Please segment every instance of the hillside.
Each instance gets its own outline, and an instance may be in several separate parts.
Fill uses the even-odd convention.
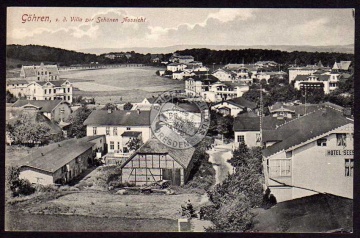
[[[253,45],[249,46],[243,45],[244,46],[226,45],[178,45],[163,47],[144,47],[122,48],[94,48],[82,49],[79,51],[86,53],[97,54],[101,54],[111,52],[125,52],[134,50],[134,51],[145,54],[147,53],[156,54],[165,54],[187,49],[198,48],[207,48],[213,50],[232,50],[249,49],[249,48],[253,49],[276,50],[286,51],[291,52],[295,51],[314,52],[329,52],[331,53],[336,52],[341,53],[354,54],[354,44],[347,45],[336,45],[322,46],[300,45]]]

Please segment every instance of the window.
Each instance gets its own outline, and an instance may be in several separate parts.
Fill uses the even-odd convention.
[[[114,127],[113,130],[113,135],[117,135],[115,136],[119,135],[117,133],[117,127]]]
[[[340,134],[336,134],[337,138],[337,146],[341,146],[346,147],[346,134],[344,133],[338,133]]]
[[[93,127],[93,135],[96,135],[97,133],[97,127]]]
[[[68,88],[68,92],[70,92],[70,88]]]
[[[52,90],[50,89],[49,89],[49,93],[50,95]]]
[[[66,93],[66,89],[64,88],[63,87],[63,92]]]
[[[287,151],[286,154],[286,158],[291,158],[292,156],[292,151]]]
[[[269,176],[272,177],[291,176],[291,160],[287,159],[279,159],[275,160],[270,160],[269,163]]]
[[[110,127],[106,127],[106,135],[110,135]]]
[[[68,96],[68,100],[70,100],[70,96]]]
[[[238,142],[241,143],[245,143],[244,135],[238,135],[237,138]]]
[[[354,160],[352,159],[345,159],[345,176],[348,177],[352,177],[353,175]]]
[[[114,150],[114,141],[110,141],[110,150]]]
[[[61,173],[63,173],[67,171],[67,166],[65,165],[61,167]]]
[[[317,142],[317,146],[323,146],[321,147],[327,146],[327,139],[325,138],[321,138],[323,139],[318,139]]]
[[[260,143],[261,141],[261,135],[262,134],[258,133],[256,135],[256,143]]]
[[[45,88],[44,93],[45,94],[47,94],[47,90]]]
[[[117,142],[117,150],[120,150],[120,142]]]
[[[126,130],[131,130],[131,127],[127,127]]]

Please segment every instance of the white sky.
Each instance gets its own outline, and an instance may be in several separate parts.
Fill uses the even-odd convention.
[[[225,9],[163,8],[52,8],[46,7],[31,8],[13,7],[7,9],[7,44],[36,44],[75,50],[91,48],[153,47],[161,47],[181,44],[204,45],[341,45],[354,43],[354,32],[355,22],[352,16],[352,9],[243,9],[239,8]],[[28,22],[22,23],[22,18],[24,14],[50,17],[51,22]],[[98,17],[119,18],[119,23],[108,23],[84,22],[86,18],[96,18]],[[134,18],[139,17],[147,18],[145,23],[121,23],[124,17]],[[83,18],[83,22],[70,22],[70,17],[77,16]],[[64,17],[69,21],[61,22]],[[57,17],[60,22],[55,22]]]

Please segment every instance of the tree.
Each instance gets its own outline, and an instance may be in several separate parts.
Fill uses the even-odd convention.
[[[22,112],[19,116],[14,123],[8,124],[6,125],[6,129],[13,144],[30,145],[39,144],[43,144],[47,142],[49,138],[50,134],[50,128],[47,124],[40,122],[36,122],[36,114],[26,112]]]
[[[6,173],[6,189],[11,191],[12,192],[12,196],[25,195],[29,195],[35,192],[35,188],[33,187],[32,186],[28,180],[22,179],[19,178],[20,172],[19,168],[17,167],[12,166],[7,168]]]
[[[129,102],[128,102],[123,106],[124,110],[131,110],[133,106],[134,105]]]
[[[118,109],[117,105],[111,103],[107,103],[101,110],[109,110],[109,109],[113,111],[118,110]]]
[[[207,228],[206,231],[217,231],[215,232],[234,231],[241,232],[251,230],[253,222],[253,214],[251,210],[253,208],[264,204],[266,200],[264,199],[262,186],[263,182],[262,167],[262,157],[260,148],[256,148],[248,149],[244,144],[234,151],[233,159],[230,159],[230,163],[235,167],[235,172],[227,177],[222,184],[217,184],[212,191],[208,191],[209,198],[213,202],[214,206],[206,216],[213,222],[214,226]],[[269,206],[268,201],[265,206]]]
[[[140,138],[134,137],[135,138],[131,138],[126,144],[126,145],[129,149],[131,151],[135,151],[140,148],[143,144],[142,140]]]
[[[17,100],[16,96],[15,96],[7,90],[6,91],[6,103],[13,103],[17,101]]]
[[[86,136],[86,126],[83,124],[84,122],[88,117],[91,114],[92,110],[86,107],[88,106],[84,105],[79,108],[69,117],[69,121],[71,124],[68,129],[67,132],[68,137],[72,137],[73,138],[75,137],[80,138]]]

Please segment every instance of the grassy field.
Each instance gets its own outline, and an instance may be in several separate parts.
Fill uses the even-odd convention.
[[[74,96],[85,96],[94,97],[97,103],[103,104],[114,100],[116,97],[118,102],[121,96],[123,102],[140,102],[146,97],[156,96],[163,91],[174,89],[184,89],[184,82],[161,77],[158,76],[154,73],[161,68],[155,67],[125,67],[121,68],[102,69],[92,70],[61,71],[61,77],[67,79],[74,84],[72,85],[79,90],[74,91]]]

